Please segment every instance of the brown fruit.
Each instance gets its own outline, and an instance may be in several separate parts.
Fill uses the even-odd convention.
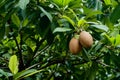
[[[69,48],[71,53],[75,54],[79,53],[82,48],[80,44],[78,39],[74,38],[72,38],[69,43]]]
[[[86,48],[87,48],[91,47],[93,43],[93,39],[91,35],[90,36],[89,32],[83,31],[81,32],[80,33],[79,40],[81,45]]]

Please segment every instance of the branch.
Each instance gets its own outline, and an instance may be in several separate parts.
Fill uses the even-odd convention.
[[[24,70],[25,69],[24,60],[23,62],[22,50],[21,52],[22,48],[22,32],[20,32],[20,51],[19,51],[20,63],[19,68],[20,66],[20,70]]]
[[[16,45],[18,49],[19,52],[20,50],[19,45],[17,40],[15,36],[13,34],[13,37],[15,41]],[[11,32],[14,32],[12,28],[10,27]]]
[[[36,54],[40,46],[44,41],[46,39],[42,38],[36,45],[36,47],[33,53],[34,54]]]
[[[61,58],[56,58],[48,61],[47,65],[46,63],[46,66],[44,62],[40,62],[33,65],[27,68],[28,69],[30,69],[41,64],[45,66],[42,66],[38,69],[43,69],[55,64],[61,63],[65,64],[63,63],[67,60],[70,60],[70,58],[68,58],[65,56]],[[77,65],[84,64],[88,62],[90,62],[85,60],[79,59],[74,59],[76,60],[71,60],[71,62],[79,61],[75,63],[72,63],[72,66]],[[101,56],[95,58],[90,61],[96,61],[96,62],[104,56],[105,55],[101,55]],[[80,62],[80,60],[81,60],[81,61]]]
[[[53,61],[49,63],[44,66],[40,67],[40,69],[43,69],[55,64],[62,63],[66,62],[65,61],[65,58],[61,58],[63,59],[58,59]]]
[[[18,54],[20,59],[19,60],[20,65],[19,63],[19,69],[20,71],[24,69],[25,67],[24,66],[24,62],[23,61],[21,49],[22,49],[22,34],[20,32],[20,40],[21,38],[20,43],[20,47],[19,44],[15,36],[13,35],[15,34],[12,35],[14,40],[15,40],[16,45],[18,49]],[[11,32],[14,32],[12,28],[10,27]]]
[[[47,45],[47,46],[43,48],[43,49],[35,54],[33,58],[35,58],[42,52],[49,48],[49,45]]]

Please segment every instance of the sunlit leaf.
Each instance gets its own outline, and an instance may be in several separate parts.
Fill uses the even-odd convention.
[[[120,45],[120,35],[117,35],[115,41],[115,46]]]
[[[16,74],[18,71],[18,60],[16,55],[14,55],[10,57],[9,64],[9,68],[13,74]]]
[[[109,42],[113,47],[115,42],[115,37],[111,37],[106,34],[103,36],[106,38],[107,42]]]
[[[84,27],[86,23],[87,25],[86,21],[87,23],[87,21],[83,19],[81,19],[79,20],[77,25],[79,26],[77,27]]]
[[[111,0],[104,0],[105,4],[107,5],[111,5],[112,4]]]
[[[54,33],[58,32],[62,32],[71,31],[73,29],[67,28],[57,28],[52,32]]]
[[[61,17],[67,20],[68,20],[69,23],[73,25],[71,26],[75,26],[75,22],[69,17],[64,15]]]
[[[64,7],[69,4],[71,0],[52,0],[54,3],[61,7]]]

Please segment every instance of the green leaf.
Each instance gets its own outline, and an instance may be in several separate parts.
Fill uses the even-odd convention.
[[[105,4],[107,5],[111,5],[112,4],[111,0],[104,0]]]
[[[7,0],[1,0],[0,3],[0,9],[4,4],[5,6],[5,2],[6,4]]]
[[[115,46],[120,45],[120,35],[117,35],[115,39]]]
[[[62,32],[71,31],[73,29],[65,28],[57,28],[52,32],[54,33],[58,32]]]
[[[107,32],[109,29],[107,26],[103,25],[90,25],[93,27]]]
[[[0,70],[0,74],[3,75],[8,79],[9,76],[12,76],[12,74],[4,71],[1,69]]]
[[[67,20],[68,20],[69,23],[72,24],[73,28],[75,26],[75,22],[69,17],[64,15],[61,17]]]
[[[65,7],[67,5],[72,1],[70,0],[52,0],[54,3],[61,7]]]
[[[95,80],[97,69],[98,71],[98,64],[95,62],[93,62],[91,68],[90,66],[89,75],[88,72],[86,73],[88,76],[87,80]]]
[[[106,34],[103,36],[107,39],[108,43],[109,41],[111,45],[114,46],[115,44],[115,37],[111,37]]]
[[[116,6],[116,7],[113,11],[110,16],[110,19],[112,23],[116,23],[117,20],[120,19],[120,5]]]
[[[115,37],[111,37],[110,40],[110,41],[112,44],[112,46],[115,46]]]
[[[90,61],[89,55],[85,48],[81,48],[83,49],[82,54],[83,59],[87,61]]]
[[[100,11],[96,10],[92,10],[89,12],[90,13],[86,15],[86,18],[92,17],[99,14],[104,14]]]
[[[20,26],[20,20],[18,16],[14,13],[11,17],[13,23],[18,27]]]
[[[38,70],[33,72],[32,72],[22,77],[23,78],[28,77],[35,74],[40,72],[44,70]]]
[[[29,2],[29,0],[19,0],[19,2],[17,6],[18,6],[22,9],[24,10]]]
[[[38,7],[48,18],[52,23],[53,16],[52,18],[52,15],[49,13],[43,8],[39,6]]]
[[[62,1],[63,0],[52,0],[53,2],[59,6],[63,6]]]
[[[69,2],[69,7],[72,8],[78,8],[82,5],[79,3],[83,2],[80,0],[71,0],[70,4]]]
[[[20,72],[19,72],[13,76],[14,80],[17,80],[28,74],[32,73],[36,71],[36,69],[31,69],[29,70],[24,70]]]
[[[63,6],[69,5],[68,4],[72,1],[70,0],[63,0]]]
[[[4,72],[1,68],[0,70],[0,74],[5,76],[8,77],[6,72]]]
[[[23,27],[25,27],[29,22],[28,18],[25,18],[22,24]]]
[[[9,64],[9,68],[13,74],[16,74],[18,71],[18,62],[17,57],[18,56],[14,55],[10,57]]]
[[[79,26],[77,27],[84,27],[87,21],[83,19],[81,19],[79,20],[77,25]]]

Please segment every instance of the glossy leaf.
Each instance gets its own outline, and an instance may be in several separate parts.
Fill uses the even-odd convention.
[[[52,23],[53,16],[52,18],[52,15],[49,13],[43,8],[39,6],[38,7],[48,18]]]
[[[75,22],[69,17],[64,15],[61,17],[67,20],[68,20],[69,23],[73,25],[71,26],[75,26]]]
[[[103,25],[90,25],[93,27],[107,32],[109,29],[107,26]]]
[[[44,70],[37,70],[35,71],[30,73],[22,77],[23,78],[25,78],[31,76],[40,72]]]
[[[31,74],[29,73],[33,73],[37,70],[35,69],[32,69],[28,70],[24,70],[20,72],[19,72],[13,76],[14,80],[17,80],[25,76],[26,75]]]
[[[29,0],[19,0],[19,2],[17,6],[18,6],[22,9],[24,10],[29,2]]]
[[[73,29],[65,28],[57,28],[52,32],[54,33],[58,32],[62,32],[71,31]]]

